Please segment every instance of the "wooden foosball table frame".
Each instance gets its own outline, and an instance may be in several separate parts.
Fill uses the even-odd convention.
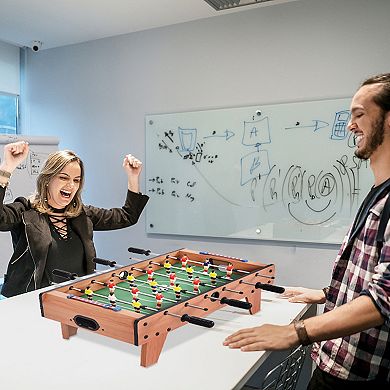
[[[144,274],[140,269],[147,269],[151,264],[154,269],[162,268],[154,263],[163,264],[167,257],[176,258],[186,255],[191,260],[203,263],[206,258],[210,258],[213,264],[225,266],[229,263],[233,264],[234,268],[244,271],[236,280],[226,280],[226,283],[192,297],[182,299],[167,309],[162,309],[157,312],[147,315],[129,310],[121,310],[117,311],[104,308],[100,305],[90,304],[85,300],[69,299],[70,293],[79,296],[84,295],[76,289],[84,291],[90,284],[92,280],[105,283],[112,278],[113,270],[87,277],[67,283],[40,294],[41,315],[45,317],[60,322],[63,338],[68,339],[77,333],[78,328],[88,329],[96,333],[132,344],[141,347],[141,366],[147,367],[157,362],[168,334],[175,329],[186,324],[181,319],[184,314],[199,317],[204,317],[226,305],[217,300],[209,299],[212,295],[219,298],[236,299],[237,295],[234,291],[238,290],[244,292],[239,296],[244,298],[251,306],[249,310],[251,314],[257,313],[261,306],[261,288],[255,288],[255,283],[272,284],[275,276],[275,268],[273,264],[264,264],[252,262],[246,262],[224,256],[203,254],[187,249],[182,249],[126,266],[114,269],[116,274],[122,271],[132,272],[135,277]],[[203,311],[190,308],[187,303],[208,309]],[[181,260],[169,260],[174,266]],[[90,288],[98,290],[98,284],[93,284]],[[166,311],[177,316],[166,315]]]

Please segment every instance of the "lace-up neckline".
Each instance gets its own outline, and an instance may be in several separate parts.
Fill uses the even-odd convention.
[[[66,240],[68,239],[68,220],[66,216],[61,216],[49,215],[49,220],[51,225],[55,230],[61,238],[61,239]]]

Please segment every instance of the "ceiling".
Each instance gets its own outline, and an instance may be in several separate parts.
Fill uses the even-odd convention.
[[[289,2],[298,0],[274,0],[259,4],[240,7],[229,10],[217,11],[203,0],[0,0],[0,40],[14,45],[31,47],[33,41],[42,41],[42,50],[67,45],[113,36],[211,17],[278,4]]]

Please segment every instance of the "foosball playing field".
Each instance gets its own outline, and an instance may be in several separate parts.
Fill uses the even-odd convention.
[[[40,294],[42,316],[61,322],[62,334],[65,339],[77,333],[77,328],[82,328],[136,345],[141,345],[141,365],[146,367],[157,362],[168,333],[187,323],[209,328],[214,326],[214,322],[206,318],[209,314],[225,305],[233,306],[254,314],[260,310],[261,289],[273,290],[280,293],[278,286],[272,286],[275,270],[274,265],[249,262],[226,256],[204,254],[186,249],[182,249],[98,274],[77,280]],[[147,255],[151,251],[144,251]]]

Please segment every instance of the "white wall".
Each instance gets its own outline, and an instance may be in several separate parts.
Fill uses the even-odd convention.
[[[27,54],[24,91],[23,130],[29,134],[59,136],[61,148],[75,149],[86,162],[87,178],[84,201],[102,206],[120,205],[125,195],[126,181],[121,169],[122,155],[129,152],[145,160],[144,115],[150,113],[160,113],[297,101],[351,96],[361,81],[369,75],[389,71],[390,2],[386,0],[301,0],[295,2],[271,6],[82,44]],[[213,239],[198,237],[146,236],[143,217],[137,226],[121,231],[95,234],[99,256],[114,259],[123,264],[127,263],[127,246],[140,246],[159,252],[185,247],[277,263],[278,283],[322,287],[328,283],[337,246],[243,240]]]
[[[20,95],[20,51],[19,47],[5,43],[0,40],[0,92],[3,92],[16,95]]]

